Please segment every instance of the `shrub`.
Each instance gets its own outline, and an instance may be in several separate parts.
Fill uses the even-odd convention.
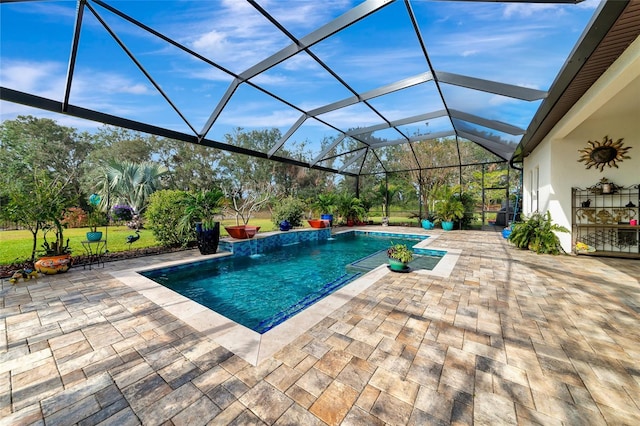
[[[112,215],[113,219],[117,221],[121,221],[125,222],[133,219],[134,213],[133,208],[128,205],[115,205],[112,209]]]
[[[476,201],[472,194],[468,192],[463,192],[460,196],[456,195],[456,197],[462,201],[464,208],[464,213],[463,217],[459,219],[460,227],[463,229],[470,229],[473,218]],[[456,222],[456,228],[458,225]]]
[[[187,196],[186,191],[176,190],[161,190],[153,193],[150,198],[149,204],[146,210],[145,217],[147,226],[153,233],[155,238],[161,245],[170,247],[181,246],[186,246],[195,239],[194,231],[185,229],[179,226],[181,219],[184,215],[184,201]]]
[[[274,224],[278,225],[282,220],[288,220],[292,227],[301,226],[303,217],[307,207],[303,201],[297,198],[291,197],[287,197],[280,201],[279,203],[275,208],[272,214],[272,220]]]
[[[569,232],[568,228],[552,223],[549,210],[544,215],[536,212],[531,215],[526,221],[513,224],[511,233],[507,239],[519,248],[524,249],[528,249],[537,253],[555,254],[559,254],[562,250],[559,239],[555,232]]]
[[[78,207],[71,207],[66,210],[62,221],[60,222],[70,228],[75,228],[87,226],[88,218],[88,214],[82,208]]]

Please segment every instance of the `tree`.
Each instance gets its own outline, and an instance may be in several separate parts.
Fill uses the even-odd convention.
[[[112,204],[120,203],[130,205],[138,215],[143,212],[146,206],[149,198],[154,192],[162,188],[162,178],[167,175],[168,171],[165,167],[152,163],[138,163],[112,161],[108,165],[104,167],[97,181],[97,191],[102,199],[101,204],[108,201]]]
[[[219,161],[224,156],[220,150],[210,147],[163,138],[157,138],[152,141],[154,158],[168,170],[167,183],[170,188],[186,190],[204,190],[219,186],[220,182],[219,167]]]
[[[234,212],[237,226],[241,218],[244,225],[246,226],[252,214],[267,206],[272,200],[275,195],[275,187],[267,182],[263,183],[249,182],[242,188],[235,188],[227,189],[226,196],[229,200],[227,208]]]
[[[67,251],[68,243],[64,243],[62,219],[66,208],[76,200],[68,198],[66,189],[72,180],[71,177],[57,176],[53,179],[44,171],[34,171],[30,177],[30,181],[15,183],[9,186],[9,201],[4,211],[4,216],[28,229],[32,234],[33,239],[32,250],[30,260],[34,262],[37,249],[37,235],[40,230],[54,229],[56,234],[56,241],[50,243],[45,239],[44,247],[51,254],[61,254]]]
[[[78,171],[81,167],[92,147],[90,136],[86,133],[78,134],[75,129],[58,125],[54,120],[29,116],[19,116],[14,120],[7,120],[0,124],[0,164],[2,188],[8,188],[13,183],[23,182],[28,187],[35,171],[46,171],[54,180],[58,177],[72,177],[64,189],[70,197],[78,197],[81,193],[81,188]]]
[[[99,163],[107,163],[111,161],[139,163],[151,161],[153,153],[154,144],[158,138],[152,135],[146,135],[126,129],[105,125],[99,129],[97,133],[93,136],[94,149],[93,161]]]

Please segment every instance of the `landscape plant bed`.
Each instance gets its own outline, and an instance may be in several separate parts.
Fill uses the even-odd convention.
[[[176,252],[193,249],[195,247],[150,247],[124,251],[116,252],[110,252],[103,255],[104,262],[107,262],[130,259],[147,256]],[[30,260],[6,265],[0,265],[0,278],[8,278],[12,276],[15,271],[23,269],[34,269],[34,265]],[[88,263],[87,255],[76,255],[72,256],[72,267],[82,267],[83,265]]]

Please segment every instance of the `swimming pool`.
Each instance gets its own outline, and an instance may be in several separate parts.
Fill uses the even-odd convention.
[[[141,272],[146,277],[222,315],[259,333],[264,333],[329,294],[344,286],[365,272],[360,268],[348,268],[348,264],[356,264],[364,258],[371,258],[387,248],[392,243],[403,243],[411,247],[427,236],[386,236],[364,235],[351,232],[326,240],[306,241],[277,248],[263,255],[216,259],[168,268]],[[443,254],[431,253],[435,264]]]

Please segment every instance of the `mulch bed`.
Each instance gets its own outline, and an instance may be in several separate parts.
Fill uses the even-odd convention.
[[[122,260],[174,252],[182,251],[191,249],[192,247],[183,248],[183,247],[172,248],[164,247],[150,247],[148,248],[138,249],[120,252],[110,252],[103,255],[104,262],[108,262]],[[35,265],[30,261],[24,261],[7,265],[0,265],[0,278],[7,278],[12,276],[14,272],[23,269],[28,269],[33,270]],[[75,256],[72,256],[72,265],[81,266],[88,262],[86,255],[79,255]]]

